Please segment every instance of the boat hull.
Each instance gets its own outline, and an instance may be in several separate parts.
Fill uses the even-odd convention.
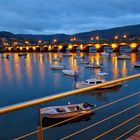
[[[83,114],[89,114],[93,112],[92,110],[87,110],[83,111],[78,111],[66,113],[61,114],[63,113],[59,114],[43,114],[42,117],[45,118],[53,118],[54,120],[54,118],[58,119],[63,118],[68,118],[80,115],[80,114],[83,115],[81,114],[85,115]]]
[[[97,88],[98,89],[105,89],[114,88],[122,85],[122,83],[120,82],[118,83],[112,84],[110,85]],[[77,89],[84,88],[92,86],[96,86],[98,84],[94,85],[90,85],[78,83],[76,83],[76,87]]]

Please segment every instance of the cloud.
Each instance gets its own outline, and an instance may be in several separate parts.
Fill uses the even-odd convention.
[[[139,4],[140,4],[139,0],[119,0],[115,1],[111,0],[77,0],[79,1],[71,0],[33,0],[0,0],[0,15],[1,19],[0,24],[0,30],[10,31],[14,33],[22,33],[30,34],[28,33],[37,34],[44,34],[63,33],[74,34],[72,33],[82,32],[99,29],[103,29],[115,27],[120,26],[135,24],[140,24],[140,13]]]

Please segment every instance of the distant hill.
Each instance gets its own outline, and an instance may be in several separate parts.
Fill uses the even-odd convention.
[[[133,25],[121,27],[118,27],[110,29],[100,30],[96,30],[87,32],[72,34],[74,35],[61,34],[45,35],[40,35],[24,34],[14,34],[10,32],[2,31],[0,31],[0,38],[4,38],[8,39],[11,38],[15,38],[21,40],[27,40],[34,41],[38,40],[51,41],[56,38],[57,39],[60,41],[68,41],[71,37],[75,37],[80,40],[85,41],[89,39],[90,37],[98,35],[102,38],[105,39],[110,39],[114,37],[114,35],[121,35],[126,34],[130,36],[139,36],[140,34],[140,24],[136,25]]]

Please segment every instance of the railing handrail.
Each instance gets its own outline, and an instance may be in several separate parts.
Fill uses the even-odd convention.
[[[107,86],[111,84],[115,84],[116,83],[121,82],[135,78],[136,78],[140,77],[140,74],[136,74],[134,75],[133,75],[126,77],[111,81],[103,83],[104,84],[95,85],[97,86],[92,86],[85,88],[75,90],[61,93],[45,97],[41,98],[28,101],[17,104],[12,105],[3,107],[0,108],[0,115],[6,113],[22,109],[33,106],[47,102],[61,98],[68,96],[70,96],[76,94],[80,94],[78,93],[84,92],[90,90],[96,89],[100,87]]]

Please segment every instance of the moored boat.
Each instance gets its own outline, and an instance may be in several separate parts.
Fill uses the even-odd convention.
[[[63,70],[64,68],[64,66],[62,65],[54,65],[56,64],[52,65],[51,64],[50,69],[57,70]]]
[[[131,57],[127,55],[118,55],[117,58],[120,59],[131,59]]]
[[[85,65],[85,67],[90,68],[103,68],[103,64],[101,64],[89,63],[90,64]]]
[[[82,81],[76,82],[76,88],[79,88],[77,89],[81,88],[85,88],[91,86],[93,86],[104,83],[106,82],[105,77],[106,74],[107,76],[107,73],[100,73],[98,74],[97,74],[95,78],[91,79],[87,79],[86,81]],[[102,89],[113,88],[119,86],[121,86],[122,83],[120,82],[117,83],[108,85],[109,86],[104,86],[97,89]]]
[[[74,76],[78,74],[78,72],[73,70],[62,70],[62,72],[66,75]]]
[[[92,62],[90,61],[83,60],[79,62],[81,63],[79,64],[88,64]]]
[[[93,107],[95,107],[95,105],[92,105],[88,103],[80,103],[78,104],[70,104],[62,106],[54,106],[48,107],[41,109],[41,112],[42,118],[57,118],[55,119],[60,118],[68,118],[77,116],[81,114],[81,115],[84,114],[82,115],[87,114],[89,114],[93,112]]]
[[[131,65],[134,67],[140,67],[140,62],[136,62]]]
[[[109,56],[109,53],[105,52],[102,52],[101,55],[104,56]]]

